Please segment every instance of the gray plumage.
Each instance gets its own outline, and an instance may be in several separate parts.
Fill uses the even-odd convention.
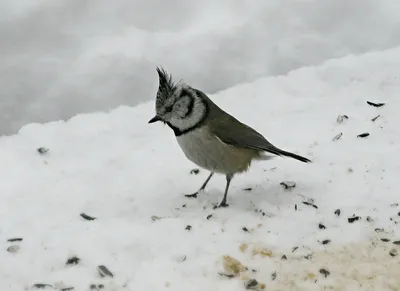
[[[148,123],[161,121],[168,125],[174,132],[178,143],[187,158],[200,167],[211,172],[207,179],[196,193],[184,196],[196,199],[198,193],[204,189],[214,173],[224,174],[227,181],[223,198],[218,207],[224,207],[229,206],[226,202],[230,183],[234,175],[247,171],[253,160],[263,160],[270,159],[276,156],[290,157],[306,163],[311,162],[309,159],[293,153],[279,149],[268,141],[261,134],[224,111],[213,102],[206,94],[183,83],[174,83],[171,76],[163,69],[157,68],[159,79],[159,86],[156,101],[156,114]]]

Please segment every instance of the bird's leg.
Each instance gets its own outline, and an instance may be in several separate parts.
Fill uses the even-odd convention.
[[[197,194],[205,189],[206,186],[211,178],[214,174],[214,172],[211,172],[210,174],[203,184],[198,191],[192,194],[189,194],[185,195],[185,197],[190,198],[197,198]]]
[[[226,185],[223,199],[222,200],[218,207],[219,208],[223,207],[227,207],[230,206],[226,203],[227,197],[228,192],[231,180],[232,180],[233,176],[232,174],[227,174],[226,177]]]

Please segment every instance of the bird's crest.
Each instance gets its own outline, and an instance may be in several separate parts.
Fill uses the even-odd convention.
[[[159,86],[156,99],[156,106],[161,106],[175,88],[175,84],[172,80],[172,76],[166,72],[163,68],[159,67],[156,68],[159,78]]]

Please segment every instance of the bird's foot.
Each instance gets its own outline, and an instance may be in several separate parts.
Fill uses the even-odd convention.
[[[214,209],[221,208],[225,208],[229,207],[229,204],[226,203],[226,201],[222,201],[219,205],[215,205],[214,208]]]
[[[191,194],[185,194],[184,196],[187,198],[193,199],[197,198],[198,194],[198,192]]]

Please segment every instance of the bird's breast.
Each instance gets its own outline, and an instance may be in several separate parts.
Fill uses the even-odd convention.
[[[176,137],[179,145],[187,158],[198,166],[217,173],[235,173],[245,171],[251,165],[251,160],[258,155],[255,151],[247,149],[240,149],[224,143],[214,136],[210,131],[207,126],[203,126],[182,135]]]

